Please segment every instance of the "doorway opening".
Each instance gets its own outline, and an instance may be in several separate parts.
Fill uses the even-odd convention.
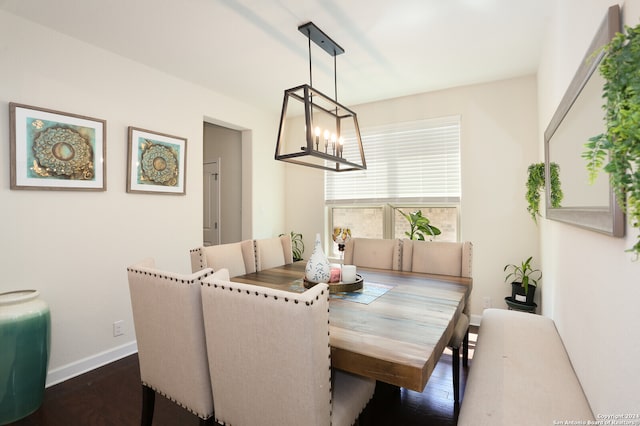
[[[225,244],[242,240],[243,228],[242,202],[243,198],[243,150],[242,143],[243,135],[241,131],[205,122],[203,132],[203,245]]]

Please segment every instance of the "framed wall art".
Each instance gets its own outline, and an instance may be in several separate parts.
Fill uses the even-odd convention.
[[[133,127],[129,127],[128,148],[129,155],[127,181],[127,192],[134,193],[155,193],[181,195],[185,195],[186,165],[186,157],[187,139]]]
[[[94,118],[15,103],[10,103],[10,154],[11,160],[10,189],[67,190],[106,191],[106,121]]]

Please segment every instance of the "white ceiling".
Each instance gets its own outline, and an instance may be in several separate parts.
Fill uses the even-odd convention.
[[[309,82],[308,40],[296,27],[311,20],[347,52],[337,57],[338,101],[343,104],[351,105],[377,100],[536,73],[544,34],[555,0],[367,0],[194,0],[0,0],[0,8],[68,35],[259,107],[276,111],[281,108],[283,90]],[[333,58],[312,43],[313,87],[332,97],[334,93]]]

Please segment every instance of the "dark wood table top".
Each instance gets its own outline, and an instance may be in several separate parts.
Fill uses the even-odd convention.
[[[364,279],[364,283],[387,285],[392,288],[369,304],[365,304],[338,298],[330,298],[330,338],[332,367],[416,391],[422,392],[452,334],[457,320],[464,308],[465,298],[471,289],[472,279],[466,278],[364,268],[359,267],[358,272]],[[298,280],[303,280],[305,261],[232,278],[233,281],[287,290]]]

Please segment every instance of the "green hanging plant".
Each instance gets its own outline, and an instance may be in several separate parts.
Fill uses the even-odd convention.
[[[542,215],[539,212],[541,192],[545,187],[545,163],[534,163],[529,166],[528,173],[526,199],[528,203],[527,209],[535,223],[537,223],[537,217]],[[556,208],[560,207],[563,198],[563,194],[559,177],[559,168],[558,163],[550,163],[551,180],[550,185],[551,191],[550,198],[552,207]]]
[[[587,162],[586,166],[591,181],[595,180],[600,169],[610,174],[610,181],[621,209],[629,216],[632,228],[640,228],[640,25],[633,28],[625,26],[625,33],[617,33],[604,48],[606,54],[598,68],[605,81],[603,92],[606,128],[605,132],[589,139],[582,156]],[[632,248],[626,251],[635,253],[637,258],[640,254],[640,234],[638,240]]]

